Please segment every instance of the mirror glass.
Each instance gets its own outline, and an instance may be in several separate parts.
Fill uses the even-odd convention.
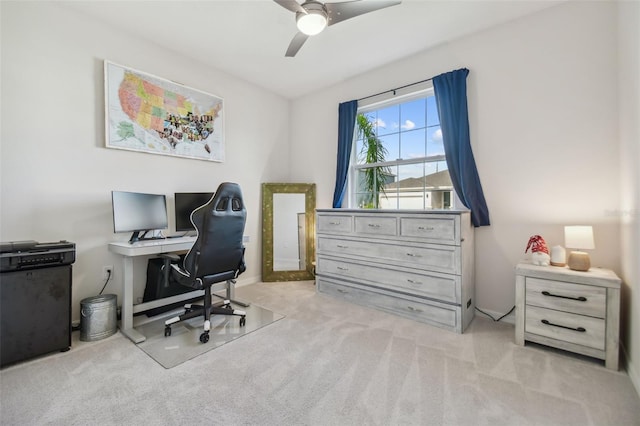
[[[274,281],[307,280],[313,279],[313,264],[315,249],[313,234],[315,227],[315,184],[285,183],[264,183],[263,192],[263,281]]]
[[[273,193],[273,267],[274,271],[299,270],[305,270],[305,251],[306,246],[305,231],[305,199],[304,194]]]

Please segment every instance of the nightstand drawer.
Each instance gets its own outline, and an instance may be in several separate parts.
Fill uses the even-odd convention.
[[[551,280],[527,277],[526,280],[526,304],[551,309],[600,318],[606,318],[606,288],[564,282]]]
[[[396,236],[397,230],[397,221],[395,217],[358,216],[355,216],[354,220],[355,222],[355,232],[358,234],[365,234],[373,236]]]
[[[526,311],[525,332],[547,337],[566,342],[601,350],[605,350],[605,320],[542,308],[526,305]]]
[[[330,215],[323,215],[317,217],[317,225],[319,233],[325,232],[330,233],[338,233],[343,234],[352,232],[352,216]]]
[[[400,218],[400,235],[404,237],[414,237],[440,243],[451,244],[460,244],[459,238],[456,234],[456,224],[455,218]]]

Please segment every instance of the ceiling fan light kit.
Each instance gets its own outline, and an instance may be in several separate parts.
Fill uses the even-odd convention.
[[[318,34],[326,28],[328,20],[326,12],[323,5],[319,3],[310,3],[305,6],[306,13],[298,12],[296,14],[296,21],[298,29],[303,33],[310,36]]]
[[[353,0],[349,1],[332,3],[328,2],[324,4],[315,0],[307,0],[301,4],[294,0],[275,0],[273,1],[290,11],[296,13],[296,24],[299,31],[292,40],[286,52],[285,56],[292,57],[296,55],[298,51],[306,41],[309,36],[317,35],[327,27],[360,15],[384,8],[400,4],[401,0],[381,0],[373,1]]]

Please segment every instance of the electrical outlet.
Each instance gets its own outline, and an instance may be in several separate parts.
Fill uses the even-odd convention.
[[[103,266],[103,280],[106,280],[113,277],[113,266]]]

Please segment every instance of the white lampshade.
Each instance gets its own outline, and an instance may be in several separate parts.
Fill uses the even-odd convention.
[[[572,248],[582,250],[586,249],[588,250],[596,248],[595,247],[592,226],[565,226],[565,244],[567,248]]]
[[[297,14],[297,26],[300,31],[305,34],[310,36],[318,34],[323,31],[327,24],[327,17],[323,10],[308,10],[308,14],[300,13]]]

